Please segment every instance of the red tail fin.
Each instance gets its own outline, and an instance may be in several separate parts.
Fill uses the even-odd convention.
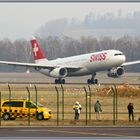
[[[41,49],[36,39],[37,38],[34,38],[31,40],[32,50],[34,57],[35,60],[44,59],[45,58]]]

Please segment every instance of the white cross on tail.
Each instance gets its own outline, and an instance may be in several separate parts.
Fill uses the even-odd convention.
[[[34,45],[33,51],[35,55],[36,56],[37,56],[38,48],[36,42]]]

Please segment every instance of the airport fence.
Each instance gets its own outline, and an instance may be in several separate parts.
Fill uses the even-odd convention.
[[[34,85],[30,84],[26,85],[4,84],[0,84],[0,101],[7,99],[11,100],[14,99],[26,99],[30,101],[39,102],[45,106],[51,109],[53,116],[50,120],[41,120],[41,121],[31,118],[30,115],[27,118],[17,118],[13,120],[4,121],[2,117],[2,106],[0,106],[0,126],[108,126],[117,125],[126,126],[124,125],[139,126],[140,124],[140,103],[138,97],[124,97],[119,95],[117,90],[116,85],[111,85],[109,90],[107,92],[111,92],[111,96],[108,96],[108,93],[106,95],[102,95],[99,93],[102,86],[88,85]],[[73,105],[75,101],[79,101],[82,106],[82,108],[79,121],[75,121],[74,118],[75,112],[74,114]],[[134,102],[134,121],[129,122],[128,117],[127,106],[129,102]],[[96,120],[96,115],[94,111],[94,105],[97,100],[99,100],[102,106],[102,112],[100,115],[100,120]],[[29,113],[30,114],[30,108]]]

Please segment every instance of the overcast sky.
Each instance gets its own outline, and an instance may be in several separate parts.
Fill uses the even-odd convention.
[[[66,18],[70,19],[73,18],[77,18],[82,21],[84,17],[91,12],[98,13],[102,14],[108,12],[117,13],[119,9],[120,10],[125,14],[127,13],[131,13],[135,11],[140,11],[140,3],[0,3],[0,40],[4,38],[8,38],[12,40],[23,38],[27,39],[31,37],[40,26],[51,20],[54,20],[60,18]]]

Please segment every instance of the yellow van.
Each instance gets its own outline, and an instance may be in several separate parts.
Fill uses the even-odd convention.
[[[1,101],[0,111],[1,115],[1,118],[5,119],[3,120],[8,120],[13,119],[26,117],[30,116],[30,118],[35,118],[39,120],[43,120],[44,119],[48,120],[48,119],[52,118],[52,114],[51,110],[38,103],[37,104],[31,101],[29,101],[25,99],[10,99],[12,100],[7,100]]]

